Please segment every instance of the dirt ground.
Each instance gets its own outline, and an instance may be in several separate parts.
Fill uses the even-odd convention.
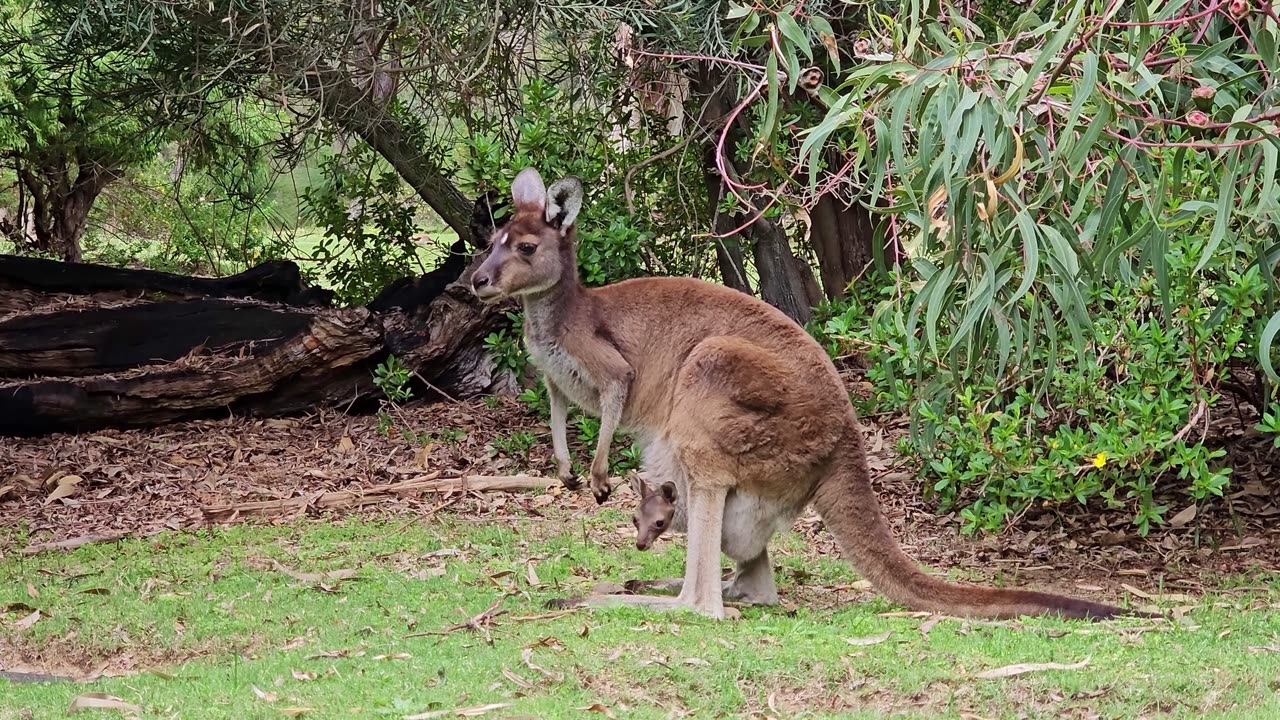
[[[385,433],[374,416],[353,417],[331,412],[289,419],[230,419],[184,423],[156,429],[99,432],[28,439],[0,438],[0,558],[31,545],[94,536],[143,536],[168,529],[186,531],[225,522],[281,522],[315,510],[261,518],[209,510],[216,507],[266,500],[309,497],[335,490],[363,491],[439,471],[442,476],[512,474],[554,475],[546,425],[515,400],[504,398],[493,408],[480,401],[403,409],[396,429]],[[1232,573],[1249,574],[1280,569],[1280,536],[1273,519],[1280,511],[1273,455],[1258,438],[1245,457],[1237,458],[1229,499],[1205,510],[1183,526],[1162,528],[1140,538],[1124,512],[1073,508],[1030,510],[1013,527],[997,535],[965,537],[955,515],[937,515],[923,500],[913,467],[893,455],[894,439],[906,430],[901,420],[878,424],[874,418],[866,422],[873,474],[887,515],[906,552],[931,568],[962,567],[975,576],[1095,591],[1117,591],[1122,583],[1138,588],[1173,587],[1193,593]],[[441,506],[441,495],[401,495],[360,508],[326,512],[404,515],[405,519],[441,512],[474,515],[538,512],[537,493],[520,493],[495,503],[495,494],[472,493]],[[824,554],[838,555],[833,540],[812,513],[795,524]],[[508,457],[494,445],[515,431],[537,436],[525,459]],[[553,487],[558,504],[583,513],[595,512],[595,503],[585,489],[572,494]],[[609,504],[629,510],[634,498],[627,492],[615,493]],[[1190,503],[1185,496],[1171,496],[1169,517]],[[589,449],[577,447],[578,458],[589,458]]]

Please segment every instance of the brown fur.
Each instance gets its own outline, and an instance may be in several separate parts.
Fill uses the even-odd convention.
[[[630,604],[658,608],[683,607],[723,619],[723,598],[775,604],[777,595],[766,547],[774,532],[788,527],[811,502],[860,572],[888,597],[914,609],[987,617],[1046,614],[1098,618],[1124,614],[1121,608],[1047,593],[991,589],[948,583],[924,573],[901,551],[878,507],[866,463],[862,435],[846,390],[826,352],[801,327],[772,306],[735,290],[695,279],[667,277],[635,279],[589,290],[578,282],[573,225],[581,202],[581,185],[569,178],[546,189],[536,171],[526,168],[512,184],[517,214],[495,237],[489,258],[472,275],[477,295],[488,303],[518,296],[525,306],[525,336],[532,360],[542,370],[552,398],[552,432],[562,477],[566,477],[564,406],[570,400],[602,420],[592,471],[592,491],[601,503],[608,497],[607,458],[614,429],[629,428],[644,449],[646,471],[660,483],[674,482],[686,514],[675,521],[688,531],[687,563],[678,598],[615,596],[585,598],[582,605]],[[736,576],[724,587],[720,582],[720,552],[738,562]]]

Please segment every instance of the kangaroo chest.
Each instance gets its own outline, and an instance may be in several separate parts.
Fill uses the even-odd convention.
[[[525,336],[527,350],[531,361],[542,373],[546,379],[552,383],[574,404],[593,415],[599,415],[599,390],[582,364],[565,350],[560,343],[542,339],[526,331]]]

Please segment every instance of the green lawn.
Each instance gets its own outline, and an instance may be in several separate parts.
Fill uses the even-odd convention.
[[[11,552],[0,563],[0,669],[17,659],[31,664],[133,667],[138,673],[86,683],[0,684],[0,718],[59,718],[78,693],[99,691],[139,705],[147,718],[394,718],[504,704],[483,714],[492,718],[841,717],[997,718],[1176,717],[1280,717],[1280,617],[1273,596],[1232,592],[1193,600],[1195,607],[1177,624],[1133,620],[1094,624],[1041,620],[991,625],[879,615],[897,609],[872,593],[849,588],[856,578],[843,561],[809,556],[794,532],[779,538],[780,588],[789,607],[744,609],[741,619],[718,623],[688,614],[651,614],[627,608],[550,615],[545,600],[587,590],[596,582],[680,574],[682,538],[669,539],[647,554],[630,549],[627,516],[610,509],[574,518],[549,506],[543,519],[524,513],[461,517],[444,511],[423,520],[311,520],[271,527],[239,526],[188,535],[172,534],[28,558]],[[1078,669],[1040,671],[997,679],[979,679],[979,673],[1018,663],[1082,663]],[[406,637],[447,628],[496,604],[500,612],[485,629]],[[334,582],[296,579],[292,574],[355,569],[355,578]],[[43,613],[35,624],[23,629],[34,608]]]

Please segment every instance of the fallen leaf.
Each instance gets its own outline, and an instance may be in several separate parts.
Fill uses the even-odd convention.
[[[77,594],[100,595],[110,595],[110,590],[103,587],[92,587],[77,591]]]
[[[38,599],[40,595],[38,591],[31,582],[26,582],[26,589],[28,596],[34,599]]]
[[[302,707],[286,707],[279,710],[282,714],[291,717],[296,717],[312,711],[312,708]]]
[[[315,673],[299,671],[292,668],[291,672],[293,679],[301,681],[310,681],[315,679],[316,677]]]
[[[1138,597],[1145,599],[1153,599],[1154,596],[1128,584],[1122,583],[1121,587],[1128,592]]]
[[[376,661],[385,660],[404,660],[411,659],[412,655],[405,652],[390,654],[385,654],[374,656],[372,659]]]
[[[272,692],[266,692],[260,689],[256,685],[251,687],[253,692],[258,699],[269,703],[273,703],[278,699],[276,693]]]
[[[531,689],[535,687],[531,682],[503,666],[502,671],[503,676],[505,677],[514,684],[525,689]]]
[[[940,615],[934,615],[934,616],[926,620],[921,624],[920,629],[921,635],[927,637],[930,631],[939,623],[943,620],[944,616]]]
[[[355,569],[340,569],[318,573],[303,573],[289,569],[274,559],[270,561],[275,569],[301,582],[309,583],[336,582],[354,577],[359,572]]]
[[[868,646],[878,644],[884,642],[892,635],[892,631],[886,631],[878,635],[855,638],[845,638],[845,642],[854,646]]]
[[[29,629],[40,620],[42,613],[38,609],[21,619],[13,623],[13,627],[19,630],[27,630]]]
[[[415,452],[415,463],[421,470],[426,470],[429,465],[431,453],[434,448],[434,444],[428,444],[419,448]]]
[[[541,585],[540,577],[537,574],[533,563],[532,562],[527,565],[527,580],[530,586],[536,587]]]
[[[959,714],[960,720],[989,720],[982,716],[978,715],[974,713],[966,712],[960,712]]]
[[[532,661],[532,648],[525,648],[522,652],[522,660],[527,667],[532,670],[541,674],[554,682],[560,682],[563,678],[563,676],[548,670],[536,664]]]
[[[579,633],[579,637],[584,638],[588,638],[590,631],[589,626],[584,624],[583,628]]]
[[[1192,521],[1197,516],[1197,506],[1193,503],[1169,519],[1170,526],[1177,528],[1183,527]]]
[[[16,486],[12,483],[7,483],[9,484],[0,485],[0,500],[2,500],[10,494],[14,492]]]
[[[1079,662],[1070,664],[1054,663],[1027,663],[1010,665],[978,673],[975,677],[979,679],[996,679],[1008,677],[1034,672],[1057,670],[1077,670],[1082,669],[1088,665],[1090,658],[1086,657]]]
[[[96,709],[101,710],[115,710],[130,714],[140,714],[142,709],[139,705],[130,703],[118,697],[102,693],[91,692],[82,694],[73,699],[66,713],[70,714],[86,710]]]
[[[349,435],[344,435],[340,438],[337,449],[340,454],[346,454],[354,451],[355,449],[354,443]]]
[[[576,709],[580,711],[601,713],[602,714],[609,718],[614,718],[614,716],[607,706],[597,702],[589,706],[576,708]]]
[[[472,717],[482,715],[491,711],[511,707],[511,703],[497,703],[487,705],[455,710],[450,710],[432,711],[404,717],[404,720],[427,720],[451,715],[461,717]]]
[[[626,592],[625,586],[621,584],[612,582],[600,582],[592,586],[591,593],[597,595],[621,594]]]
[[[694,666],[710,666],[710,663],[706,660],[699,658],[692,657],[686,658],[683,662],[684,664]]]
[[[65,475],[58,479],[56,487],[50,493],[43,504],[47,505],[58,499],[68,497],[74,493],[78,484],[83,480],[79,475]]]
[[[1222,552],[1236,551],[1249,549],[1255,547],[1261,546],[1266,544],[1262,538],[1256,537],[1249,537],[1242,540],[1239,544],[1227,546],[1223,546],[1218,549]]]

